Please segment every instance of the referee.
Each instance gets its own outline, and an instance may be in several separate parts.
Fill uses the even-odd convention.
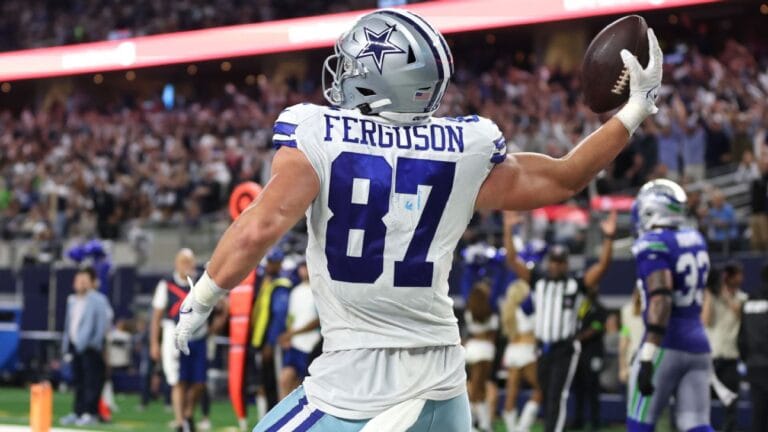
[[[524,312],[530,315],[535,313],[535,325],[534,330],[539,348],[538,369],[538,378],[543,394],[544,404],[545,432],[559,432],[564,430],[566,416],[566,406],[570,385],[577,366],[580,350],[580,344],[575,338],[579,323],[578,309],[584,296],[597,290],[599,282],[610,262],[612,254],[612,241],[616,228],[616,213],[612,212],[600,225],[604,236],[601,253],[598,261],[586,270],[583,277],[573,275],[568,268],[568,249],[562,245],[554,245],[547,254],[546,269],[529,268],[518,256],[514,249],[507,251],[507,263],[520,278],[528,282],[531,288],[531,295],[520,305]],[[509,215],[505,220],[514,222],[517,218]]]
[[[747,379],[750,385],[750,394],[752,401],[752,426],[750,430],[763,432],[768,430],[768,335],[765,330],[768,326],[768,263],[761,270],[762,285],[759,291],[752,295],[748,301],[743,304],[741,324],[738,340],[740,354],[747,367]]]

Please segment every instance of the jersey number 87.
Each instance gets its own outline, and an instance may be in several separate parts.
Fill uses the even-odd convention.
[[[329,274],[333,280],[354,283],[374,283],[383,273],[385,239],[388,230],[383,219],[389,211],[390,194],[393,180],[392,168],[384,157],[343,151],[331,164],[328,205],[333,215],[328,221],[326,233],[326,252]],[[395,193],[417,195],[419,185],[431,186],[431,190],[403,260],[394,262],[394,285],[400,287],[431,287],[433,277],[433,263],[427,261],[427,255],[451,192],[455,173],[455,162],[450,162],[399,157],[396,162]],[[356,243],[362,243],[362,247],[356,250],[351,246]]]

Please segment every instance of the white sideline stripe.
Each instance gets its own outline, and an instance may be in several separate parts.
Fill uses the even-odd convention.
[[[0,425],[0,432],[27,432],[31,431],[30,426],[8,425]],[[49,432],[82,432],[84,429],[73,429],[55,428],[51,428]],[[98,430],[88,429],[89,432],[107,432]]]
[[[581,350],[580,342],[576,341],[574,344],[574,352],[572,356],[565,385],[561,394],[561,398],[559,411],[555,429],[557,431],[563,431],[567,414],[567,403],[569,392],[573,377],[575,373]]]

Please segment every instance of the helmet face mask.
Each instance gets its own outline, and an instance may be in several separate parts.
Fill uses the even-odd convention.
[[[444,39],[437,31],[419,16],[403,10],[384,9],[362,16],[336,43],[333,54],[324,61],[322,81],[324,97],[333,105],[348,109],[359,109],[365,114],[376,114],[396,122],[415,123],[428,119],[438,107],[453,71],[452,56]]]
[[[342,90],[342,84],[347,79],[359,76],[364,77],[366,72],[364,66],[358,61],[343,53],[340,48],[340,41],[337,41],[334,48],[334,54],[328,56],[324,62],[322,78],[323,93],[327,101],[336,106],[346,107],[344,103],[345,101],[344,94]],[[326,81],[330,76],[330,86]]]
[[[641,188],[632,207],[632,220],[637,231],[641,234],[660,227],[679,228],[686,224],[685,210],[687,202],[687,197],[684,190],[678,184],[666,179],[658,179],[647,183]]]

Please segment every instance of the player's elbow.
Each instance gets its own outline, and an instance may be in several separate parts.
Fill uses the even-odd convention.
[[[238,249],[251,252],[252,251],[264,250],[278,241],[283,233],[278,222],[270,218],[262,218],[259,220],[253,220],[246,224],[240,225],[236,236]]]
[[[582,189],[576,189],[565,183],[556,182],[558,183],[550,184],[548,187],[541,189],[547,193],[543,193],[531,200],[532,205],[526,206],[526,210],[533,209],[549,205],[554,205],[563,203],[574,197]]]
[[[557,194],[560,202],[568,200],[572,198],[580,193],[586,188],[589,183],[589,180],[586,180],[574,178],[568,178],[563,181],[559,181],[558,187],[555,194]]]

